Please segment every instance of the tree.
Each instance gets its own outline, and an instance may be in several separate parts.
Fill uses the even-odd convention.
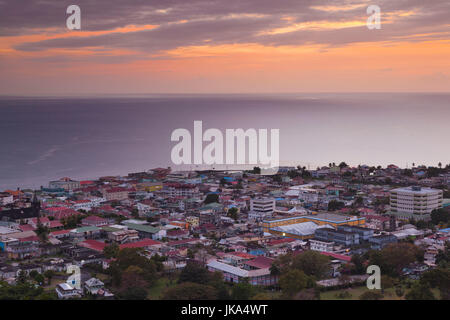
[[[440,292],[441,300],[450,300],[450,268],[446,267],[438,267],[434,269],[429,270],[422,274],[420,281],[422,283],[426,286],[433,288],[438,288]]]
[[[113,243],[104,247],[103,252],[106,258],[116,258],[119,252],[120,248],[118,244],[117,243]]]
[[[302,290],[296,294],[295,295],[293,299],[296,300],[316,300],[320,299],[320,292],[314,288],[308,288],[310,289],[306,289]]]
[[[261,168],[259,167],[254,167],[252,171],[253,174],[261,174]]]
[[[450,213],[445,209],[439,208],[441,209],[436,209],[431,212],[431,220],[433,224],[437,225],[443,223],[441,224],[445,224],[449,223],[450,219]]]
[[[348,167],[348,166],[345,162],[341,162],[339,165],[340,169],[342,169],[346,167]]]
[[[49,229],[45,226],[39,222],[36,230],[35,231],[37,235],[42,242],[47,242],[48,240]]]
[[[292,269],[285,273],[280,276],[279,281],[279,285],[282,291],[285,298],[292,298],[296,294],[307,287],[308,278],[304,272],[296,269]]]
[[[230,217],[236,221],[238,220],[238,209],[235,207],[233,207],[229,209],[227,213],[227,216]]]
[[[192,262],[188,262],[184,268],[182,270],[180,274],[178,282],[180,283],[187,282],[202,284],[206,284],[208,283],[210,279],[210,275],[209,271],[205,268],[204,267]]]
[[[248,283],[247,279],[243,281],[242,281],[237,284],[234,285],[232,289],[231,298],[234,300],[250,300],[250,298],[256,294],[255,289],[252,285]]]
[[[126,270],[131,266],[139,267],[142,271],[140,274],[145,281],[147,281],[147,285],[152,285],[156,279],[157,266],[154,261],[148,259],[139,254],[141,250],[133,248],[127,248],[120,250],[117,256],[117,259],[110,264],[110,268],[108,269],[111,275],[113,284],[119,286],[123,278],[124,272]]]
[[[48,285],[52,284],[51,283],[52,278],[54,277],[55,273],[53,270],[48,270],[44,272],[44,276],[48,279]]]
[[[345,204],[346,203],[335,200],[331,200],[328,204],[328,211],[334,211],[339,210],[345,207]]]
[[[434,300],[436,299],[433,294],[429,286],[425,283],[419,281],[415,283],[410,291],[405,295],[405,299],[408,300]]]
[[[372,290],[364,293],[358,298],[361,300],[379,300],[383,298],[383,294],[382,293],[377,291]]]
[[[185,282],[178,285],[167,290],[163,296],[163,300],[213,300],[217,299],[217,291],[211,286],[188,282]]]
[[[398,277],[401,273],[402,269],[410,264],[423,258],[423,250],[413,244],[404,242],[406,243],[400,243],[390,244],[378,251],[372,250],[368,253],[370,265],[379,265],[384,274],[389,275],[394,277]]]
[[[351,263],[352,262],[354,266],[353,271],[356,274],[361,274],[365,273],[364,259],[361,255],[357,254],[354,254],[351,259]]]
[[[148,282],[144,278],[144,271],[139,267],[132,265],[127,268],[123,273],[121,277],[121,285],[118,294],[119,297],[126,300],[141,300],[145,299],[147,295],[146,288],[148,286]]]
[[[310,250],[297,255],[293,257],[292,264],[292,268],[294,268],[303,271],[306,275],[315,277],[316,279],[320,279],[328,273],[330,269],[330,258],[315,251]]]
[[[38,273],[39,274],[35,276],[34,279],[39,285],[42,285],[44,283],[45,279],[45,278],[42,274]]]
[[[209,193],[211,194],[207,194],[207,195],[204,202],[205,206],[207,204],[214,203],[218,203],[219,201],[219,197],[218,195],[214,193]]]

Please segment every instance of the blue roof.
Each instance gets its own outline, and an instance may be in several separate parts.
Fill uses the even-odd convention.
[[[450,228],[447,228],[443,229],[438,230],[441,232],[445,232],[446,233],[450,232]]]

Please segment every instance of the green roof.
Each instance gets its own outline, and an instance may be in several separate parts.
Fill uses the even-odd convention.
[[[121,231],[121,229],[108,226],[102,226],[101,229],[107,232],[110,232]]]
[[[87,232],[101,230],[97,227],[93,226],[85,226],[87,227],[82,227],[74,229],[71,231],[78,233],[82,233]]]
[[[213,209],[222,208],[223,206],[223,205],[219,203],[214,202],[212,203],[207,204],[200,208],[198,209],[201,210],[209,210]]]
[[[128,228],[143,232],[152,233],[157,233],[160,229],[158,228],[146,225],[137,224],[129,223],[124,223],[122,224],[128,227]]]

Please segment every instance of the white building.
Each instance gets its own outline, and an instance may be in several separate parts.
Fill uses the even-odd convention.
[[[423,215],[430,214],[434,209],[442,208],[443,202],[443,190],[414,186],[412,187],[394,189],[390,191],[390,206],[392,212],[404,213],[418,215]]]
[[[309,242],[310,246],[310,250],[324,252],[333,252],[333,250],[334,242],[324,241],[319,240],[315,239],[310,239]]]
[[[59,299],[81,298],[81,290],[74,288],[71,284],[67,283],[61,283],[57,285],[55,289]]]
[[[14,202],[13,195],[6,192],[0,192],[0,205],[6,205],[10,204]]]
[[[261,221],[265,219],[271,218],[275,210],[275,200],[271,198],[260,198],[258,199],[251,199],[250,204],[250,210],[248,214],[248,219],[254,221]]]

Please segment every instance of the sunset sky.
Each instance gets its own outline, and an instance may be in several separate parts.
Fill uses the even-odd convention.
[[[250,93],[309,92],[450,91],[450,0],[336,0],[332,1],[318,0],[154,0],[39,1],[0,0],[0,95],[47,95],[163,93]],[[66,7],[76,3],[81,9],[81,30],[68,30],[66,26]],[[378,5],[381,9],[381,30],[369,30],[366,25],[367,15],[366,10],[369,5]]]

